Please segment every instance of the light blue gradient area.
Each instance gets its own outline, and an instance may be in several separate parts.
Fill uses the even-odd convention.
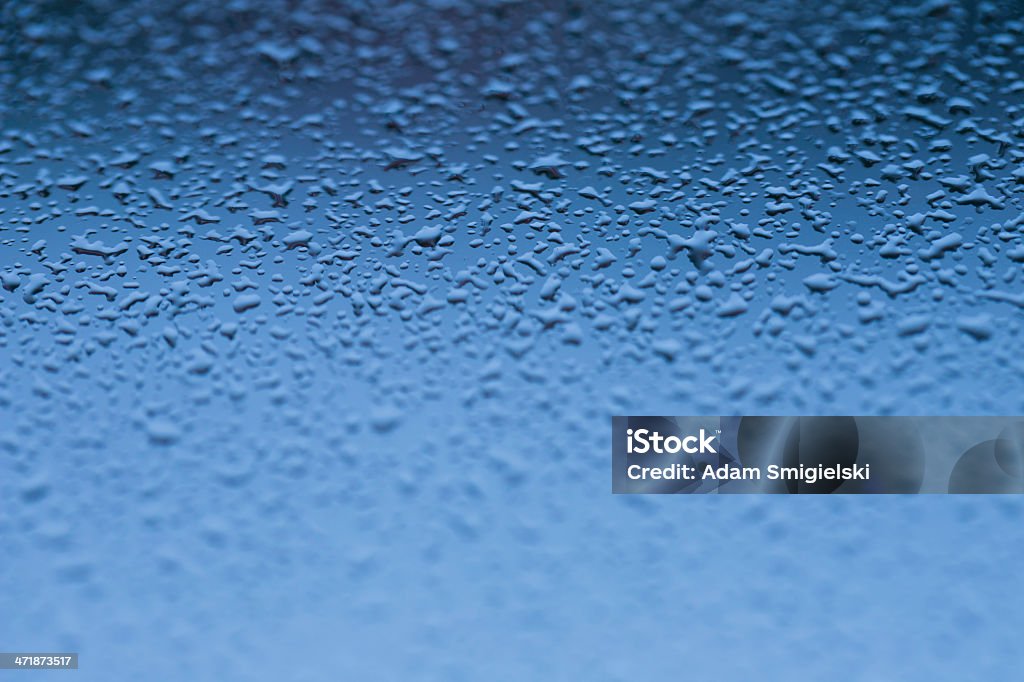
[[[1007,677],[1020,660],[1021,599],[1017,566],[1021,553],[1021,500],[1015,497],[747,497],[611,496],[609,489],[606,401],[555,387],[559,410],[514,407],[517,391],[510,389],[501,409],[471,410],[446,396],[433,403],[410,403],[403,423],[385,434],[340,425],[359,422],[360,408],[339,399],[317,408],[317,386],[304,395],[312,422],[300,421],[287,405],[274,412],[254,409],[259,393],[229,411],[215,399],[195,409],[195,435],[171,447],[155,447],[118,419],[90,420],[97,407],[60,414],[61,426],[38,440],[30,455],[6,456],[3,497],[27,508],[0,516],[6,552],[0,570],[4,591],[0,638],[8,648],[79,650],[82,679],[396,679],[674,679],[691,674],[729,680],[815,678],[922,680]],[[319,423],[324,431],[295,434],[294,424]],[[119,396],[107,396],[100,412],[118,412]],[[15,425],[32,421],[32,415],[16,409]],[[51,680],[70,673],[19,673]],[[40,500],[27,500],[42,483],[49,489]]]

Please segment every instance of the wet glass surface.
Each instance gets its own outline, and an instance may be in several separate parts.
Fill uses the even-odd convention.
[[[1022,413],[1021,309],[1024,305],[1024,23],[1017,3],[578,2],[6,2],[0,10],[0,585],[0,648],[80,651],[79,680],[561,679],[986,679],[1008,677],[1021,666],[1021,504],[1016,498],[700,499],[613,497],[609,491],[609,418],[612,414],[1018,414]]]

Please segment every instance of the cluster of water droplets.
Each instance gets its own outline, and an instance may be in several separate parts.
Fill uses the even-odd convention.
[[[1020,411],[1024,259],[1024,23],[1011,6],[989,3],[735,3],[297,2],[93,2],[15,3],[2,10],[0,133],[0,487],[0,535],[13,557],[8,576],[41,565],[36,588],[60,587],[34,617],[33,632],[56,631],[71,646],[87,640],[87,617],[125,594],[149,595],[165,607],[191,579],[212,590],[231,584],[220,606],[237,609],[264,578],[304,580],[299,603],[314,599],[337,567],[358,586],[345,593],[363,620],[389,620],[380,585],[408,576],[388,563],[394,542],[410,543],[410,565],[443,588],[445,570],[466,544],[502,553],[539,541],[572,543],[592,522],[579,502],[606,493],[610,414]],[[194,605],[176,635],[201,660],[209,658],[195,632],[211,614]],[[126,607],[97,637],[102,642],[145,618]],[[257,609],[285,608],[282,593],[270,591]],[[522,620],[547,633],[542,617],[523,611]],[[210,624],[222,642],[234,636],[230,625]],[[440,609],[440,598],[418,591],[416,599]],[[423,510],[415,522],[392,510]]]

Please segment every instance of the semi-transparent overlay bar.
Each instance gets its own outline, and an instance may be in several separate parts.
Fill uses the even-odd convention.
[[[56,653],[22,652],[20,653],[0,653],[0,669],[52,670],[61,669],[78,669],[78,653]]]
[[[652,494],[709,493],[800,494],[1018,494],[1024,492],[1024,416],[828,416],[617,416],[612,418],[612,489],[613,493]]]

